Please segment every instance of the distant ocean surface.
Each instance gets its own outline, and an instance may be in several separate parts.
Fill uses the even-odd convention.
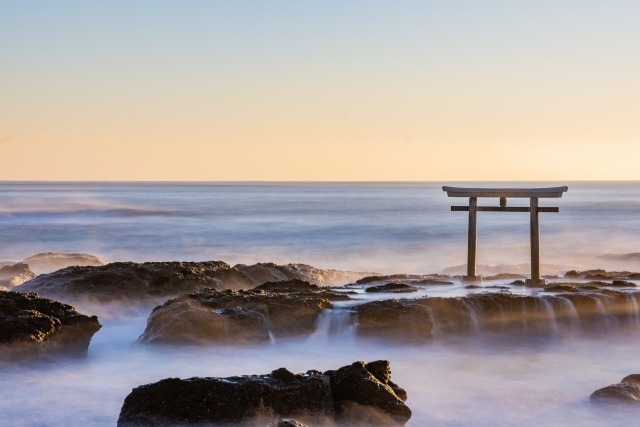
[[[606,253],[640,252],[640,182],[577,182],[369,183],[106,183],[0,182],[0,260],[19,260],[39,252],[84,252],[99,256],[103,261],[198,260],[222,260],[231,264],[273,261],[279,263],[307,263],[317,267],[379,272],[436,273],[449,266],[466,263],[467,213],[450,211],[451,205],[467,205],[467,199],[446,197],[441,185],[480,187],[539,187],[568,185],[569,191],[560,199],[541,199],[540,206],[560,206],[560,213],[541,213],[541,263],[597,268],[602,263],[596,256]],[[479,213],[478,263],[525,263],[529,261],[529,219],[527,213]],[[508,199],[508,206],[527,206],[528,199]],[[497,199],[480,199],[480,205],[498,205]]]

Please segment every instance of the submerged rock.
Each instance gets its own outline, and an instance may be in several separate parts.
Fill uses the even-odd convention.
[[[622,379],[620,383],[611,385],[595,391],[590,397],[590,401],[593,403],[604,404],[640,405],[640,374],[632,374]]]
[[[40,297],[34,293],[6,292],[0,290],[0,355],[4,358],[17,358],[50,354],[63,354],[73,356],[81,356],[85,355],[92,337],[101,327],[97,317],[80,314],[72,306]]]
[[[43,274],[48,273],[71,266],[100,266],[104,263],[96,256],[83,253],[67,253],[49,252],[47,253],[42,253],[31,256],[24,259],[23,262],[28,264],[36,274]]]
[[[240,425],[272,422],[283,417],[294,417],[304,422],[316,424],[332,423],[335,419],[357,425],[373,420],[378,424],[405,425],[411,416],[411,411],[402,400],[391,387],[389,364],[386,360],[368,364],[357,362],[334,371],[321,372],[316,370],[310,370],[303,374],[295,374],[283,368],[275,370],[270,374],[222,378],[213,377],[181,379],[171,378],[136,388],[126,397],[117,423],[118,427],[157,426],[192,424]],[[291,419],[281,420],[270,425],[281,426],[305,426],[299,422]],[[388,375],[387,381],[380,381],[367,367],[381,372],[383,364]]]
[[[373,286],[366,289],[365,292],[385,292],[400,293],[415,292],[419,289],[407,284],[401,283],[388,283],[386,284],[377,286]]]
[[[0,290],[9,290],[18,286],[36,277],[27,264],[23,263],[17,263],[15,264],[2,266],[0,269]]]
[[[333,307],[331,300],[341,300],[350,299],[347,295],[331,292],[329,289],[298,280],[283,282],[269,282],[251,290],[229,290],[219,291],[209,288],[177,297],[154,309],[147,322],[147,326],[139,341],[146,343],[245,343],[270,341],[270,334],[276,337],[311,335],[315,330],[318,317],[322,311]]]

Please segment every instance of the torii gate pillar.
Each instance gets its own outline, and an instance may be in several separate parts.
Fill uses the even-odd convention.
[[[461,188],[444,186],[442,190],[447,192],[449,197],[469,197],[469,206],[452,206],[451,211],[469,211],[467,275],[463,277],[463,281],[479,281],[483,280],[476,272],[477,232],[477,211],[506,212],[530,212],[531,273],[531,278],[526,280],[526,284],[530,286],[541,286],[547,283],[540,275],[539,212],[559,212],[559,208],[555,207],[540,208],[538,202],[539,197],[548,198],[557,198],[562,197],[563,193],[568,191],[568,187],[536,188],[527,189],[523,188],[518,189],[498,188]],[[530,198],[530,207],[506,207],[507,197]],[[478,206],[477,197],[500,197],[500,206]]]

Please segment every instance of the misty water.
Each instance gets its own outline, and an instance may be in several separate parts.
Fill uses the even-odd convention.
[[[5,426],[114,426],[123,401],[133,387],[169,377],[216,376],[264,374],[283,366],[294,372],[333,369],[360,360],[390,359],[394,382],[407,389],[413,416],[408,426],[439,426],[632,425],[638,412],[594,407],[588,402],[591,392],[640,371],[640,320],[635,316],[626,325],[608,324],[594,335],[581,332],[579,324],[568,323],[569,331],[526,336],[477,333],[438,339],[424,345],[368,340],[354,336],[350,313],[341,312],[341,304],[320,317],[316,333],[305,339],[275,339],[269,344],[248,346],[150,346],[135,343],[153,306],[78,305],[79,312],[98,315],[103,327],[92,339],[87,358],[0,364],[0,418]],[[103,261],[222,260],[230,264],[272,261],[279,263],[301,262],[317,267],[385,273],[435,273],[466,261],[466,213],[449,211],[450,205],[465,205],[465,199],[447,198],[439,183],[283,184],[194,184],[0,183],[0,260],[19,260],[39,252],[85,252],[99,256]],[[541,263],[567,268],[614,268],[640,271],[640,262],[599,259],[601,254],[639,252],[640,224],[640,183],[526,183],[530,186],[570,185],[563,199],[541,199],[541,206],[560,206],[560,213],[541,214]],[[528,263],[528,214],[480,213],[478,260],[479,264]],[[454,286],[421,287],[420,292],[400,297],[463,295],[486,290],[467,290],[457,279]],[[471,186],[526,186],[521,183],[458,183]],[[389,294],[367,295],[356,287],[360,300],[394,297]],[[541,291],[514,287],[511,292],[539,295]],[[524,206],[526,201],[508,200],[509,206]],[[486,198],[480,204],[498,204]]]

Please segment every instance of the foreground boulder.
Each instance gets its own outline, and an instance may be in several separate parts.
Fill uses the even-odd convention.
[[[622,379],[620,383],[608,386],[595,391],[590,397],[591,403],[621,405],[640,405],[640,374],[632,374]]]
[[[18,263],[11,265],[5,265],[0,268],[0,290],[9,290],[18,286],[36,277],[36,276],[27,264],[23,263]]]
[[[286,266],[280,266],[273,264],[257,264],[253,266],[240,265],[233,268],[221,261],[209,261],[207,262],[150,262],[144,263],[118,262],[100,266],[68,267],[49,274],[41,275],[17,288],[20,292],[37,292],[43,296],[71,301],[85,299],[89,299],[99,302],[106,302],[116,300],[141,301],[156,301],[207,288],[230,289],[249,289],[269,281],[282,281],[311,278],[311,282],[322,284],[321,279],[329,281],[337,280],[341,273],[349,277],[359,273],[339,272],[335,270],[321,270],[301,264],[290,264]]]
[[[73,356],[81,356],[85,355],[92,337],[101,327],[96,316],[90,317],[79,313],[71,306],[40,297],[34,293],[5,292],[0,290],[0,355],[4,358],[17,358],[50,354],[63,354]]]
[[[295,374],[284,368],[277,369],[270,374],[223,378],[214,377],[181,379],[171,378],[136,388],[126,397],[117,423],[118,427],[182,425],[187,424],[241,425],[274,422],[278,426],[301,426],[300,422],[288,419],[275,421],[283,417],[293,417],[305,423],[322,424],[336,420],[361,425],[381,424],[404,425],[411,418],[411,411],[400,396],[389,386],[390,374],[388,361],[378,361],[368,364],[357,362],[334,371],[321,372],[316,370],[310,370],[303,374]],[[372,369],[389,371],[389,379],[383,376],[382,381],[366,368],[373,365]]]
[[[250,290],[227,290],[219,291],[209,288],[177,297],[154,309],[148,319],[146,328],[139,341],[145,343],[246,343],[269,341],[271,334],[275,337],[310,335],[315,331],[318,317],[324,309],[333,308],[332,300],[350,299],[345,295],[333,292],[329,289],[296,279],[283,282],[269,282]]]

